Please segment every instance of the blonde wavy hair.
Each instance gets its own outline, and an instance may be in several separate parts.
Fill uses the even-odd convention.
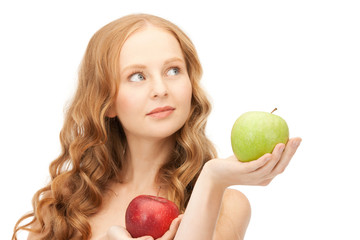
[[[161,168],[158,174],[158,179],[168,188],[168,199],[176,203],[181,211],[185,210],[194,185],[205,162],[217,156],[216,151],[213,145],[206,136],[205,129],[207,118],[211,110],[211,106],[199,83],[202,75],[202,69],[194,45],[182,30],[172,23],[159,17],[146,14],[133,14],[118,19],[106,25],[94,34],[89,43],[79,69],[77,90],[66,111],[63,127],[60,134],[60,139],[62,150],[58,158],[51,163],[49,168],[51,179],[48,185],[36,192],[32,200],[33,211],[20,218],[14,228],[13,240],[17,239],[16,235],[18,231],[25,230],[44,234],[43,239],[89,239],[91,235],[91,229],[88,219],[98,211],[109,182],[119,180],[120,172],[124,163],[124,154],[127,142],[123,129],[117,117],[113,118],[107,117],[107,113],[115,100],[119,84],[119,57],[122,46],[130,35],[149,24],[169,31],[178,41],[183,52],[187,69],[192,85],[192,92],[191,111],[187,120],[183,127],[175,133],[176,143],[170,159]],[[35,222],[40,226],[36,229],[32,226]],[[30,218],[28,223],[21,225],[24,220]]]

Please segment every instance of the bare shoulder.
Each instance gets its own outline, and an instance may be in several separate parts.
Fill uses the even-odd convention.
[[[214,236],[214,240],[223,239],[233,239],[239,240],[243,239],[250,220],[251,214],[251,209],[250,204],[246,196],[241,192],[237,190],[228,188],[225,191],[222,201],[221,207],[217,224]]]

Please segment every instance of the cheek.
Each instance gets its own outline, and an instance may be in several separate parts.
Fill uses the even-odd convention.
[[[141,101],[138,98],[136,94],[132,94],[131,91],[127,91],[126,89],[121,90],[123,91],[119,91],[117,98],[116,108],[117,114],[121,122],[123,119],[127,119],[130,118],[134,116],[134,113],[138,112],[138,106]]]
[[[127,96],[125,96],[125,94],[120,92],[118,97],[117,98],[117,111],[119,116],[121,116],[131,111],[131,107],[133,100]]]
[[[181,106],[182,111],[181,116],[182,116],[186,119],[190,113],[192,96],[192,86],[189,79],[189,81],[184,81],[180,84],[177,85],[173,92],[173,96],[176,96],[176,101],[178,106]]]
[[[192,86],[190,82],[190,80],[183,86],[185,87],[181,88],[182,89],[182,93],[181,94],[185,104],[188,106],[190,112],[190,108],[192,96]]]

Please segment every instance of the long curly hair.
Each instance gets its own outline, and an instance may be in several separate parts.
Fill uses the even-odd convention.
[[[107,117],[107,113],[114,102],[118,91],[120,75],[118,66],[121,49],[128,36],[149,24],[159,27],[168,31],[177,39],[183,52],[192,88],[191,112],[184,126],[175,133],[176,142],[170,158],[161,168],[157,176],[161,183],[166,185],[168,199],[176,203],[181,211],[185,210],[194,185],[205,162],[217,156],[216,151],[210,140],[206,137],[205,128],[208,116],[212,108],[199,82],[202,75],[202,69],[194,45],[182,30],[171,22],[156,16],[145,14],[132,14],[116,20],[106,25],[94,34],[89,43],[79,69],[77,90],[66,110],[63,128],[60,133],[60,139],[62,150],[59,156],[51,163],[49,168],[51,179],[47,185],[36,192],[32,201],[33,211],[20,218],[14,228],[13,240],[17,239],[16,235],[18,231],[25,230],[44,234],[43,239],[89,239],[91,235],[91,228],[88,219],[98,211],[109,182],[118,179],[125,160],[124,156],[127,140],[121,125],[117,117],[111,118]],[[21,223],[30,217],[28,223]],[[39,227],[34,229],[35,221]]]

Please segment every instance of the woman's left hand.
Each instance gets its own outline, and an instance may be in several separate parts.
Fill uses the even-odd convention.
[[[264,186],[269,184],[276,176],[284,171],[292,158],[301,142],[301,138],[293,138],[288,141],[286,145],[281,143],[276,145],[276,146],[272,153],[268,153],[256,160],[249,162],[240,162],[234,155],[225,159],[212,159],[205,164],[203,171],[206,172],[214,184],[225,188],[232,185],[257,185]]]

